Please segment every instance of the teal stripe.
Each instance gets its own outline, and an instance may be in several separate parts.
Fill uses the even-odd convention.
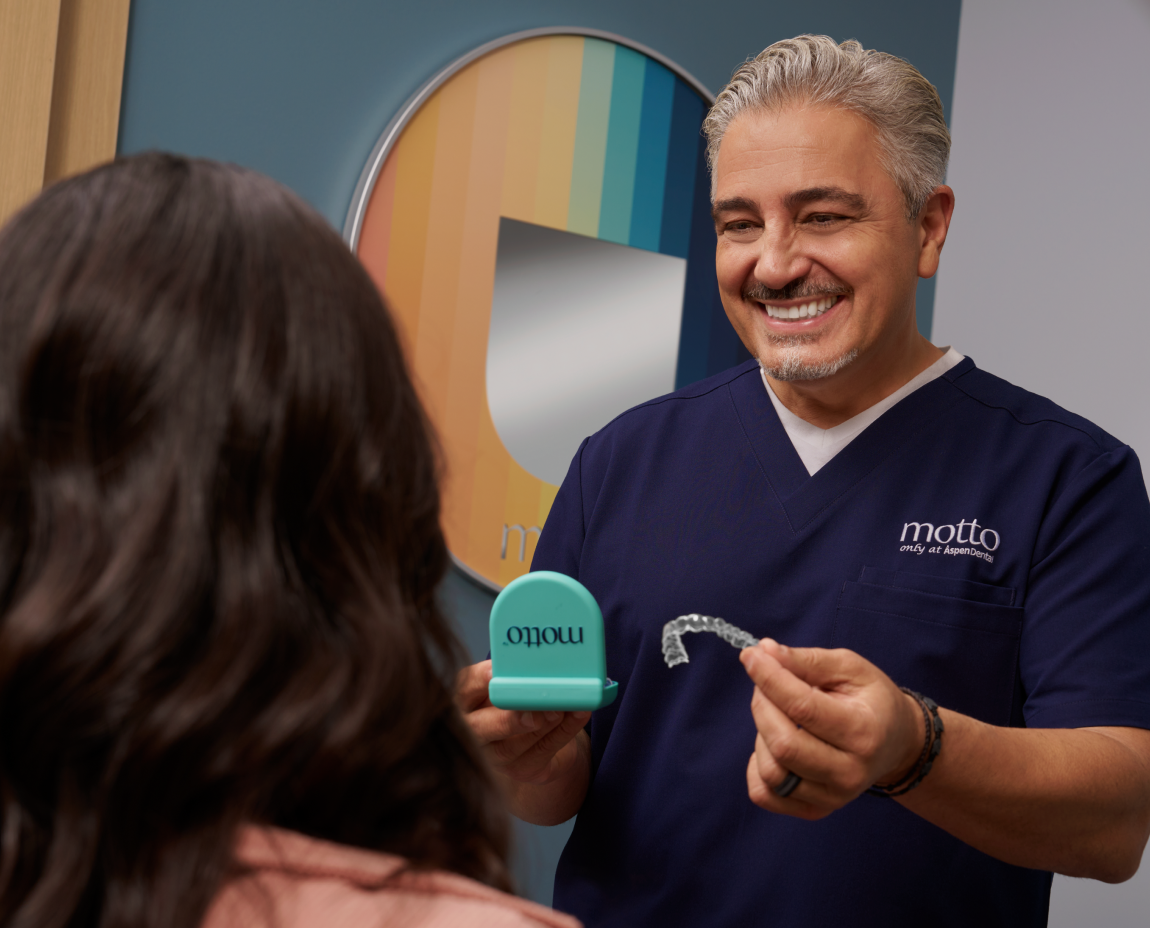
[[[643,98],[643,90],[647,59],[644,55],[623,46],[616,46],[609,123],[606,148],[598,235],[599,239],[629,244]]]
[[[613,74],[615,63],[615,44],[587,37],[584,46],[567,227],[570,231],[593,237],[598,234],[611,104]]]
[[[642,104],[641,125],[634,177],[634,191],[629,240],[629,245],[653,251],[659,250],[662,225],[664,190],[666,180],[675,79],[671,71],[651,58],[647,59]]]

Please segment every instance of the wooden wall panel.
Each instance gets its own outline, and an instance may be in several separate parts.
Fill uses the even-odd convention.
[[[115,155],[125,55],[130,0],[61,0],[51,119],[44,175],[45,185],[111,159]]]
[[[130,0],[0,0],[0,224],[46,184],[115,157]]]
[[[0,223],[42,188],[51,116],[52,89],[55,67],[60,0],[0,0],[0,149]]]

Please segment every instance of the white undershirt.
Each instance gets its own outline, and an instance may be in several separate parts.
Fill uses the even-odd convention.
[[[952,347],[947,347],[943,356],[895,392],[857,415],[832,428],[822,429],[797,416],[783,405],[771,387],[765,372],[761,372],[767,392],[786,431],[809,474],[813,475],[835,456],[866,428],[885,412],[914,391],[945,373],[965,358]]]

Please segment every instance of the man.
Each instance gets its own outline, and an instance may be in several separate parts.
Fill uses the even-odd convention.
[[[1150,506],[1134,452],[1086,421],[977,369],[970,359],[934,347],[916,332],[915,282],[936,273],[955,199],[943,180],[950,142],[935,89],[905,61],[820,37],[805,36],[772,46],[737,72],[708,117],[719,284],[728,317],[760,364],[747,364],[627,412],[582,445],[546,523],[533,566],[577,576],[598,598],[606,621],[609,670],[621,695],[586,726],[586,714],[501,713],[485,701],[489,668],[479,664],[464,674],[459,698],[522,819],[549,825],[581,813],[557,874],[555,903],[593,926],[694,925],[1044,925],[1052,871],[1119,882],[1136,872],[1150,827]],[[669,667],[660,647],[665,622],[688,612],[719,616],[763,641],[738,655],[754,688],[735,666],[735,652],[715,635],[690,635],[688,664]],[[899,684],[938,700],[939,714]]]

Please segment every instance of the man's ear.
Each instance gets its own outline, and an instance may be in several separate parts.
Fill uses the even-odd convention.
[[[940,185],[933,192],[922,209],[916,221],[918,227],[920,247],[918,273],[921,278],[933,277],[938,268],[941,251],[945,242],[955,203],[954,191],[948,186]]]

